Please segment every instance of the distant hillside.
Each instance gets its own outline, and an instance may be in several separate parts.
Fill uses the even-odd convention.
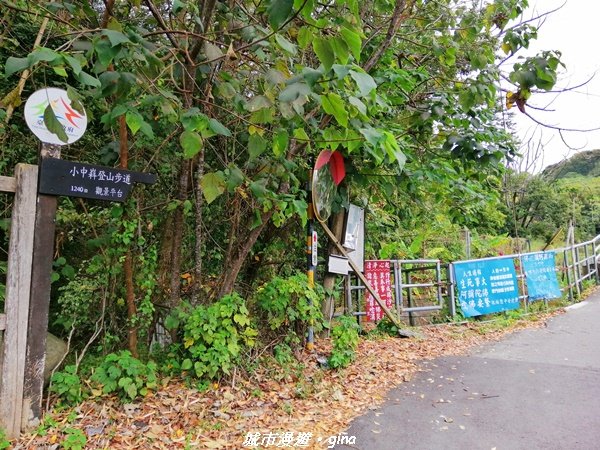
[[[600,149],[578,153],[569,159],[547,167],[542,173],[544,177],[556,179],[567,178],[572,178],[580,176],[587,177],[596,177],[600,176]]]

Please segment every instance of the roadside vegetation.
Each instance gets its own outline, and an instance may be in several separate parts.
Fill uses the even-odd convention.
[[[316,157],[322,150],[341,151],[347,174],[334,201],[334,222],[350,202],[366,209],[366,258],[435,258],[447,263],[464,257],[464,229],[473,233],[472,258],[513,252],[529,240],[534,249],[560,246],[569,223],[575,223],[577,241],[597,234],[598,173],[532,174],[518,169],[519,147],[511,132],[511,114],[525,110],[529,99],[552,90],[562,66],[559,50],[550,49],[530,58],[517,58],[517,52],[537,37],[537,27],[522,16],[527,0],[461,1],[456,0],[334,1],[293,0],[239,1],[119,1],[34,2],[0,0],[0,175],[11,176],[16,163],[37,163],[39,142],[25,128],[22,105],[33,92],[47,86],[64,88],[77,108],[84,108],[90,121],[85,136],[74,144],[62,147],[61,158],[158,174],[158,182],[152,186],[135,185],[131,198],[122,204],[63,197],[59,199],[49,330],[69,343],[69,353],[52,377],[46,406],[54,411],[26,441],[69,448],[145,445],[218,446],[253,426],[273,426],[275,418],[303,419],[316,430],[337,429],[414,369],[417,358],[441,355],[446,344],[461,350],[491,334],[480,324],[425,330],[434,339],[412,342],[383,336],[391,324],[383,323],[367,335],[347,316],[331,320],[321,312],[324,299],[333,297],[338,312],[344,308],[339,279],[324,289],[326,242],[321,237],[315,287],[304,273],[308,199],[305,188]],[[2,195],[0,274],[5,274],[11,199]],[[304,352],[308,327],[318,333],[316,354]],[[50,106],[48,127],[59,136],[62,131]],[[525,323],[505,314],[507,330]],[[332,419],[325,414],[331,397],[338,403]],[[157,410],[169,423],[152,418]],[[375,374],[363,369],[373,362]],[[8,445],[0,433],[0,448]]]

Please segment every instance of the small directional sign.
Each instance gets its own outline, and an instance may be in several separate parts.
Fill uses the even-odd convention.
[[[42,158],[40,166],[39,193],[58,196],[66,196],[88,198],[109,201],[124,202],[127,198],[134,183],[154,184],[157,178],[155,174],[131,171],[109,167],[68,161],[54,158]]]

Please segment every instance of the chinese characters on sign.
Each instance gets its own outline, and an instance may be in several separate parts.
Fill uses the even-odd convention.
[[[53,158],[43,158],[41,164],[41,171],[39,187],[39,192],[43,194],[71,196],[121,202],[125,201],[129,194],[134,182],[153,184],[156,180],[156,175],[107,167],[67,161]]]
[[[502,311],[519,308],[519,291],[513,258],[505,258],[493,260],[455,263],[454,268],[456,284],[458,289],[458,301],[465,317],[470,317]]]
[[[351,436],[343,433],[326,437],[314,436],[312,432],[291,432],[250,432],[246,433],[242,446],[246,448],[266,448],[270,447],[285,448],[304,448],[309,447],[314,448],[314,445],[320,443],[328,448],[333,448],[339,445],[347,445],[352,446],[356,444],[356,436]]]
[[[390,260],[366,260],[364,263],[364,276],[385,303],[388,308],[392,308],[393,304],[391,291]],[[384,315],[382,308],[378,305],[374,297],[367,290],[365,295],[366,307],[366,319],[372,321],[377,321],[382,319]]]
[[[555,268],[555,252],[542,252],[533,254],[525,255],[522,257],[523,269],[525,273],[529,299],[532,300],[560,298],[562,294],[560,290]]]
[[[131,185],[131,176],[128,174],[123,174],[118,172],[114,173],[109,170],[98,170],[94,168],[89,169],[84,166],[73,164],[72,168],[69,172],[72,178],[71,192],[88,193],[88,188],[77,184],[81,181],[85,182],[91,180],[100,182],[105,181],[112,183],[115,187],[110,188],[106,186],[103,187],[95,183],[94,190],[95,195],[112,199],[121,199],[123,196],[123,189],[119,188],[118,184]]]

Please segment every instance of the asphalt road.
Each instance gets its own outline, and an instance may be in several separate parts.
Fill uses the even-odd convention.
[[[424,363],[421,371],[409,382],[390,392],[387,401],[382,407],[354,420],[346,434],[356,437],[353,446],[336,445],[336,449],[382,450],[417,449],[432,450],[473,449],[494,450],[545,449],[600,449],[600,294],[594,294],[585,301],[569,308],[565,314],[550,319],[546,328],[520,331],[499,342],[487,345],[464,357],[444,357]]]

